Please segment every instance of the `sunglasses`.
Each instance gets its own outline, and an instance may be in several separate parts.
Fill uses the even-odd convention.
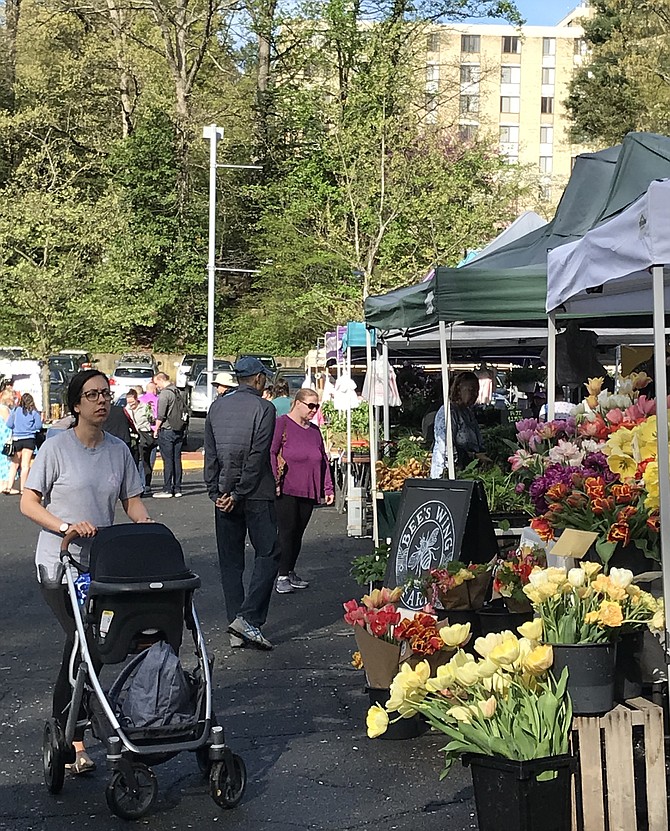
[[[301,402],[311,411],[315,411],[319,409],[320,405],[319,403],[311,402]]]

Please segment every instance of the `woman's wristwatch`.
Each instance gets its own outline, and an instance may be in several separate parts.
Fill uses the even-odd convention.
[[[66,522],[62,522],[58,529],[58,533],[63,536],[65,536],[69,530],[71,526],[71,524]]]

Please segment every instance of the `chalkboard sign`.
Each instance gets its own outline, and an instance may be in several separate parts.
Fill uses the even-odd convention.
[[[443,480],[409,479],[404,483],[399,511],[393,535],[386,580],[388,587],[405,585],[412,580],[419,580],[431,569],[443,567],[450,561],[461,560],[467,564],[488,562],[497,552],[497,542],[484,491],[480,482],[469,480]],[[419,589],[413,587],[405,590],[400,603],[411,610],[421,609],[428,601]]]

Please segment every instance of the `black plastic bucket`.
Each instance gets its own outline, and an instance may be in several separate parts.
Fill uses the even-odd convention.
[[[427,730],[427,726],[417,713],[409,718],[401,718],[394,722],[389,724],[387,730],[378,738],[388,740],[405,740],[417,737]],[[384,707],[390,696],[390,689],[378,689],[369,687],[365,689],[368,693],[371,706],[378,704]],[[396,719],[398,715],[397,711],[388,713],[390,720]]]
[[[517,632],[517,627],[533,619],[533,613],[532,609],[528,612],[510,612],[503,601],[493,601],[478,612],[481,634],[485,636],[491,633],[498,633],[507,630],[511,630],[516,636]]]
[[[553,674],[558,679],[566,666],[569,672],[568,690],[572,700],[574,715],[595,715],[609,712],[614,707],[614,694],[616,643],[603,643],[599,644],[553,644]]]
[[[463,764],[471,768],[479,831],[571,831],[571,779],[575,766],[574,758],[570,754],[525,761],[509,760],[501,757],[476,754],[465,754],[462,758]]]

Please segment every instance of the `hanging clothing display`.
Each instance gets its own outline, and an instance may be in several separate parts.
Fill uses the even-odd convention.
[[[354,409],[358,407],[360,402],[356,390],[356,384],[347,372],[345,370],[337,380],[334,387],[333,404],[336,410],[341,411],[345,411],[348,409]]]
[[[484,362],[482,362],[479,367],[474,370],[479,382],[479,393],[475,404],[486,405],[491,403],[493,396],[496,374],[495,369]]]
[[[383,406],[384,402],[384,384],[386,372],[388,374],[388,401],[390,407],[397,407],[401,406],[402,402],[399,395],[395,371],[391,365],[382,357],[372,361],[370,369],[366,374],[362,393],[362,397],[374,406]]]

